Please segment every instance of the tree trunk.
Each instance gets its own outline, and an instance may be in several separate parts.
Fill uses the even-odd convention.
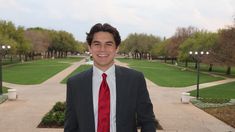
[[[57,51],[55,49],[54,54],[52,57],[57,58]]]
[[[188,60],[186,60],[185,63],[185,67],[188,67]]]
[[[31,55],[32,59],[33,61],[34,59],[35,52],[33,51]]]
[[[66,50],[66,58],[68,56],[68,52]],[[70,55],[71,55],[71,54],[70,53]]]
[[[139,56],[140,60],[141,60],[143,56],[143,53],[139,53],[140,57]]]
[[[47,53],[45,55],[46,55],[46,58],[49,58],[50,52],[48,50]],[[47,55],[46,55],[47,54]]]
[[[149,55],[149,60],[152,60],[152,56],[150,52]]]
[[[62,52],[60,51],[59,50],[58,57],[58,58],[62,58],[61,55],[62,57]]]
[[[138,55],[138,54],[139,53],[135,52],[135,59],[137,59]]]
[[[21,54],[19,54],[19,58],[22,63],[22,58]]]
[[[209,67],[209,72],[213,72],[212,71],[213,64],[210,64]]]
[[[25,61],[28,61],[28,56],[29,55],[25,54]]]
[[[227,69],[226,74],[229,75],[231,74],[231,66],[228,66]]]
[[[53,49],[50,53],[50,58],[54,57],[54,52]]]

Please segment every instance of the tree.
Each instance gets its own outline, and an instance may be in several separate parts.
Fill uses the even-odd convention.
[[[190,37],[187,39],[180,45],[179,50],[180,50],[179,53],[178,57],[180,61],[184,61],[186,62],[185,65],[187,68],[187,63],[189,59],[190,61],[189,51],[211,51],[212,47],[216,44],[218,36],[217,33],[213,33],[204,31],[200,31],[195,33]],[[210,57],[208,56],[200,56],[200,61],[207,62],[209,64],[211,64],[210,70],[212,69],[212,65],[213,61],[211,59],[207,59]],[[197,67],[195,64],[195,68]]]
[[[168,42],[165,48],[167,55],[167,57],[172,59],[172,65],[174,62],[174,60],[177,60],[177,57],[179,53],[179,48],[182,43],[188,38],[194,34],[196,32],[198,32],[198,29],[194,27],[190,26],[186,28],[183,27],[179,28],[176,29],[175,35],[171,37],[169,43]]]
[[[213,48],[211,52],[212,57],[213,55],[214,60],[217,64],[227,66],[227,69],[226,74],[231,74],[231,66],[235,66],[235,26],[231,26],[226,29],[219,30],[218,35],[218,42]]]
[[[52,31],[50,32],[52,40],[50,46],[49,45],[48,50],[51,56],[60,58],[62,57],[66,57],[68,52],[72,52],[76,51],[76,45],[77,43],[72,34],[65,31]]]
[[[31,56],[33,60],[35,58],[33,57],[39,55],[42,56],[43,54],[45,58],[47,56],[45,56],[49,46],[51,42],[50,35],[49,37],[49,32],[46,30],[38,28],[30,28],[26,30],[24,34],[26,39],[30,42],[32,49],[32,51],[28,54],[30,54],[30,58]]]
[[[167,39],[165,40],[155,44],[151,51],[152,57],[154,58],[161,59],[165,58],[164,59],[166,63],[167,58],[166,47],[170,41],[170,39]]]
[[[20,58],[20,60],[23,60],[22,57],[23,54],[27,60],[26,54],[29,52],[30,48],[30,46],[28,42],[24,37],[24,28],[20,26],[16,28],[14,24],[12,22],[8,22],[6,21],[0,20],[0,34],[2,43],[4,43],[8,45],[11,45],[12,49],[11,47],[9,54],[10,53],[18,54]]]
[[[82,44],[81,43],[81,42],[75,40],[75,39],[72,34],[65,31],[59,31],[44,29],[39,27],[33,28],[29,28],[25,31],[24,27],[20,26],[16,28],[14,24],[11,22],[0,20],[0,40],[1,44],[4,44],[11,45],[12,48],[11,48],[9,53],[19,55],[20,60],[25,60],[27,61],[29,57],[33,59],[35,55],[43,55],[49,57],[66,57],[69,52],[71,53],[76,52],[83,52],[88,48]]]
[[[121,47],[121,52],[127,53],[131,52],[134,57],[134,58],[143,59],[141,58],[150,59],[151,56],[151,52],[150,52],[154,45],[156,43],[161,41],[160,37],[152,36],[154,35],[140,34],[135,33],[133,34],[128,35],[128,37],[124,40],[122,44],[123,44],[122,49]]]
[[[3,45],[10,45],[11,47],[11,49],[7,52],[12,55],[12,54],[16,54],[16,47],[17,43],[15,39],[12,37],[15,36],[16,30],[16,28],[12,22],[8,22],[6,21],[0,20],[0,44]]]
[[[9,22],[2,20],[0,20],[0,34],[6,38],[4,39],[9,39],[13,38],[16,34],[16,30],[17,30],[15,26],[12,22],[9,21]]]
[[[25,58],[24,59],[26,62],[28,58],[28,53],[30,52],[32,47],[31,46],[29,42],[29,40],[28,42],[24,36],[24,28],[22,27],[18,27],[16,33],[16,35],[12,37],[16,40],[17,44],[17,47],[16,45],[17,49],[17,53],[19,56],[21,61],[23,60],[22,56],[23,54]]]
[[[85,53],[85,51],[89,50],[88,49],[87,44],[79,41],[76,41],[75,50],[75,52],[82,53],[80,54]]]

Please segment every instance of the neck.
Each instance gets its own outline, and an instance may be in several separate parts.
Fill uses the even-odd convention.
[[[115,62],[110,63],[109,65],[105,66],[97,65],[95,62],[94,64],[97,68],[104,72],[108,70],[114,63]]]

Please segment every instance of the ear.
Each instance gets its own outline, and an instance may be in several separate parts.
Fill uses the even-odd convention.
[[[88,45],[88,49],[91,54],[92,54],[92,51],[90,45]]]
[[[116,54],[117,54],[119,50],[119,45],[116,49]]]

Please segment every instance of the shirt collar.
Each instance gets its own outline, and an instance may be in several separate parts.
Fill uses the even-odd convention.
[[[108,74],[106,75],[108,76],[116,74],[115,73],[115,67],[114,63],[111,67],[104,72],[98,68],[94,65],[93,66],[93,74],[96,76],[100,76],[104,73]]]

